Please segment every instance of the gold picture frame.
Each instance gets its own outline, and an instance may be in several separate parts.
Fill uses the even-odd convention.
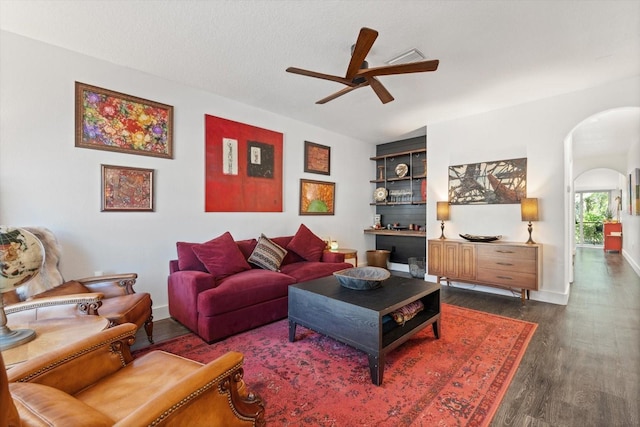
[[[173,107],[168,105],[81,83],[75,81],[75,146],[78,147],[173,159]]]
[[[299,215],[335,215],[335,183],[329,182],[301,179],[300,182],[300,196]]]

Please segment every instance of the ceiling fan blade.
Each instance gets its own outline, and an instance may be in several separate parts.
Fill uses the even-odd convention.
[[[382,66],[359,70],[356,74],[358,76],[368,77],[388,75],[413,73],[424,72],[428,72],[437,70],[439,64],[439,60],[430,60],[428,61],[423,61],[396,65]]]
[[[345,77],[348,81],[353,79],[365,60],[370,50],[378,35],[377,31],[369,28],[363,27],[360,32],[353,51],[351,58]]]
[[[290,67],[286,69],[286,71],[292,73],[311,77],[338,82],[344,84],[348,86],[356,86],[350,79],[346,79],[342,77],[320,73],[312,71],[302,69],[294,67]]]
[[[356,89],[369,85],[369,81],[365,81],[365,82],[355,86],[347,87],[339,91],[320,100],[315,103],[317,104],[323,104],[339,97]]]
[[[370,85],[383,104],[385,104],[394,100],[394,98],[382,84],[379,80],[374,77],[366,77],[367,81]]]

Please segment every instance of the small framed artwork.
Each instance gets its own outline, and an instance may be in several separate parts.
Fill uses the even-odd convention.
[[[335,183],[329,182],[300,179],[300,198],[299,215],[335,215]]]
[[[330,175],[330,147],[307,141],[305,141],[304,150],[304,172],[307,172],[319,174]]]
[[[79,147],[166,158],[173,158],[172,136],[173,128],[173,107],[171,106],[82,83],[75,82],[75,146]]]
[[[148,212],[154,210],[153,189],[154,173],[154,169],[147,169],[108,165],[101,165],[102,175],[102,204],[101,211],[131,211]]]

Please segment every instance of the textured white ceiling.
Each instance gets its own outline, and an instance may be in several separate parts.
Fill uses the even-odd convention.
[[[359,1],[187,1],[104,0],[74,1],[0,0],[0,25],[2,29],[178,82],[366,141],[387,142],[417,132],[429,124],[587,88],[640,74],[640,1],[547,1],[541,0],[461,1]],[[396,100],[383,106],[370,88],[362,88],[321,106],[314,102],[342,88],[341,84],[285,73],[288,65],[343,76],[359,30],[364,26],[376,29],[380,34],[367,59],[374,67],[411,48],[417,48],[429,58],[441,60],[437,72],[379,77]]]

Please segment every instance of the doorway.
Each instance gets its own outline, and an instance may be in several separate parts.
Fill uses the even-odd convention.
[[[612,194],[613,190],[609,191],[598,191],[594,192],[586,191],[577,191],[575,194],[575,244],[579,246],[602,246],[604,241],[603,236],[603,225],[605,220],[611,220],[614,214],[610,208],[612,200]]]

